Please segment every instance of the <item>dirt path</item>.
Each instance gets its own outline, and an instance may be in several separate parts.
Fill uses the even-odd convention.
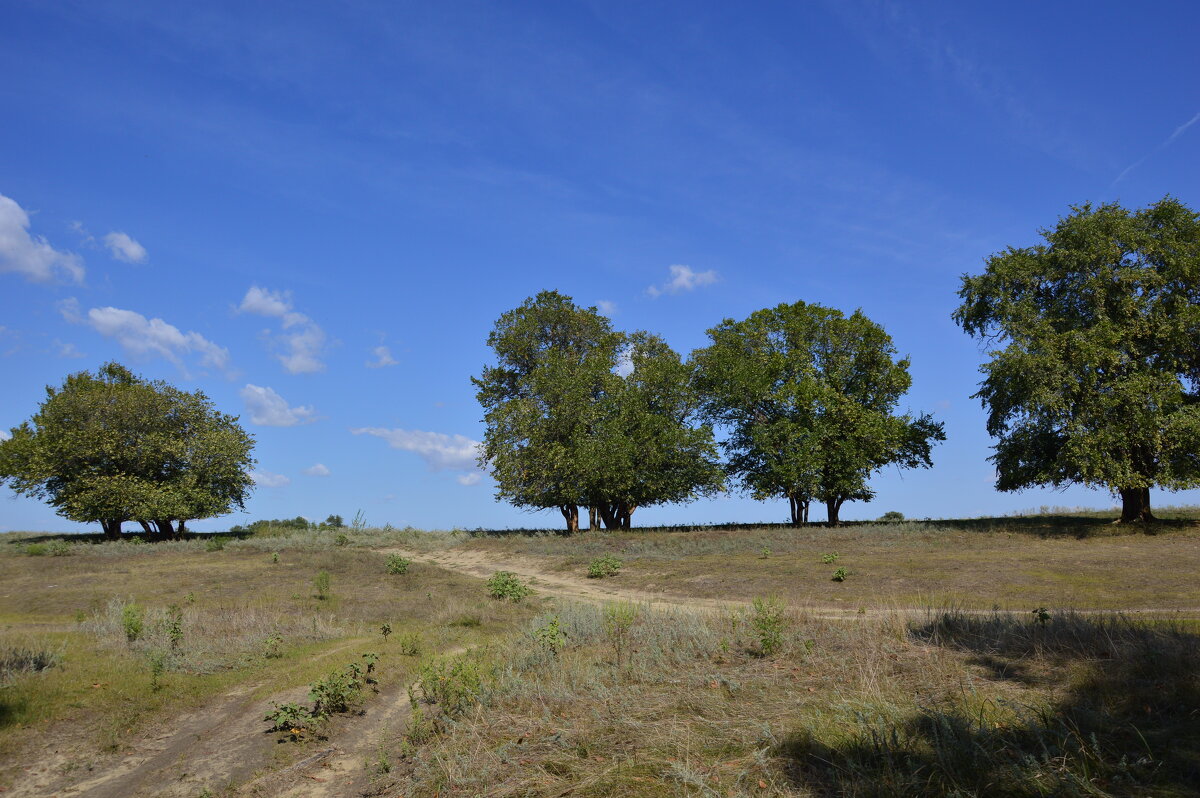
[[[96,757],[81,775],[77,765],[88,756],[73,745],[64,745],[42,760],[39,769],[15,785],[7,795],[26,797],[54,795],[59,798],[139,798],[143,796],[193,798],[207,788],[213,792],[251,777],[268,759],[276,738],[266,733],[263,718],[270,702],[303,701],[309,688],[301,687],[279,692],[267,698],[255,698],[256,691],[270,683],[265,680],[236,688],[204,706],[172,718],[170,728],[161,727],[125,744],[126,753]],[[319,658],[330,657],[362,644],[358,639],[320,653]]]

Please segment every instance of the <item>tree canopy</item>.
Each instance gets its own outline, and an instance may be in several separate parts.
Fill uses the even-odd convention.
[[[62,516],[78,522],[100,522],[107,536],[119,536],[122,522],[139,521],[147,531],[166,536],[181,533],[187,520],[211,517],[242,507],[253,483],[250,477],[252,439],[238,424],[236,418],[216,411],[204,393],[183,391],[165,383],[144,380],[116,362],[103,365],[95,375],[85,371],[69,375],[59,389],[48,385],[45,400],[32,418],[12,430],[12,438],[0,443],[0,481],[19,494],[46,500]]]
[[[1122,497],[1122,521],[1151,520],[1149,488],[1180,490],[1200,484],[1200,216],[1169,196],[1137,212],[1112,204],[1077,206],[1052,229],[1040,231],[1044,243],[1022,248],[1011,247],[988,258],[984,274],[963,276],[955,320],[967,333],[998,347],[990,352],[978,396],[988,412],[988,432],[997,438],[994,456],[998,490],[1011,491],[1038,485],[1080,484],[1107,489]]]
[[[883,329],[858,311],[848,317],[837,310],[799,302],[756,311],[743,321],[726,320],[708,331],[712,344],[693,353],[696,385],[703,399],[703,414],[728,428],[728,438],[722,443],[728,457],[727,470],[755,499],[787,498],[793,523],[806,522],[811,501],[824,501],[830,523],[836,524],[844,501],[872,499],[869,477],[889,463],[902,467],[931,466],[931,444],[944,439],[943,426],[927,415],[893,414],[899,400],[911,385],[907,359],[896,360],[892,340]]]
[[[480,463],[490,469],[497,483],[497,498],[531,509],[559,508],[570,531],[578,528],[578,506],[593,507],[609,527],[628,527],[636,507],[688,500],[721,484],[710,428],[690,426],[698,403],[687,382],[687,368],[661,339],[641,332],[630,336],[613,330],[611,322],[592,308],[581,308],[559,292],[545,290],[499,318],[487,341],[498,361],[474,379],[486,426]]]

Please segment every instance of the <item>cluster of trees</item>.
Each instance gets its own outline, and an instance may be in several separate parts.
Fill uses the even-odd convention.
[[[203,392],[186,392],[165,383],[144,380],[114,361],[101,367],[95,375],[85,371],[69,375],[60,388],[48,387],[46,399],[32,419],[13,429],[11,438],[0,443],[0,481],[19,494],[46,500],[62,516],[77,522],[99,522],[108,538],[119,537],[123,522],[137,521],[148,535],[160,538],[182,536],[187,520],[213,517],[243,506],[253,484],[250,474],[253,440],[232,417],[216,410]]]
[[[628,528],[637,507],[685,501],[723,489],[730,479],[759,499],[787,498],[793,523],[806,522],[811,501],[822,501],[833,524],[844,501],[871,499],[870,475],[889,463],[902,467],[929,466],[931,444],[944,438],[942,427],[929,416],[897,415],[896,404],[911,385],[907,359],[897,360],[890,336],[859,312],[847,317],[839,311],[801,302],[760,311],[741,321],[727,320],[709,332],[712,343],[685,362],[662,339],[645,332],[621,333],[594,308],[580,307],[558,292],[546,291],[501,316],[488,340],[498,360],[474,380],[487,424],[480,461],[496,477],[497,497],[524,508],[559,508],[570,531],[579,527],[579,506],[589,507],[589,527]],[[713,425],[726,429],[724,463],[718,459]]]
[[[942,425],[927,415],[898,414],[895,408],[911,384],[908,367],[883,329],[863,315],[800,302],[757,311],[742,321],[727,320],[708,331],[710,343],[685,361],[656,335],[615,331],[609,319],[549,290],[501,316],[488,339],[497,361],[474,380],[487,428],[479,462],[494,474],[499,498],[530,509],[559,508],[570,531],[579,528],[579,507],[588,507],[589,527],[629,528],[637,507],[690,500],[735,486],[758,499],[786,498],[793,523],[806,522],[812,502],[822,502],[833,524],[845,502],[871,499],[870,476],[885,466],[930,467],[932,446],[945,438]],[[1177,490],[1200,486],[1200,216],[1171,196],[1137,212],[1113,204],[1076,206],[1034,247],[1008,249],[990,257],[983,275],[963,275],[955,321],[969,334],[993,345],[978,394],[987,412],[1000,491],[1079,484],[1107,489],[1122,499],[1122,522],[1151,521],[1150,488]],[[44,499],[70,520],[101,523],[107,536],[119,536],[123,522],[138,521],[149,535],[182,535],[187,520],[211,517],[242,507],[251,488],[252,440],[232,416],[217,412],[204,394],[144,380],[115,362],[95,373],[72,373],[0,447],[0,482],[22,495]],[[324,525],[341,526],[342,518],[332,515]]]

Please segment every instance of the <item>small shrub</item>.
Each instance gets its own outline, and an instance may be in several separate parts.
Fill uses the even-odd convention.
[[[166,621],[166,632],[171,645],[172,650],[178,650],[183,640],[182,615],[182,609],[177,605],[172,604],[168,607]]]
[[[752,615],[750,623],[758,638],[760,652],[762,656],[770,656],[776,652],[782,647],[783,639],[783,633],[786,623],[783,605],[778,598],[773,596],[765,598],[754,598],[752,605]]]
[[[205,542],[205,552],[216,552],[224,550],[226,544],[224,538],[214,537],[209,537]]]
[[[329,598],[330,593],[331,579],[330,575],[327,570],[323,570],[318,573],[314,579],[314,583],[317,593],[318,600],[325,600]]]
[[[771,550],[769,547],[763,546],[760,552],[760,559],[767,559],[771,557]]]
[[[405,632],[398,638],[398,642],[401,654],[407,656],[419,656],[422,649],[422,640],[420,635],[415,632]]]
[[[546,623],[534,630],[534,638],[541,647],[556,657],[566,643],[566,637],[560,626],[560,620],[558,614],[549,618]]]
[[[437,704],[446,716],[453,717],[461,715],[477,701],[483,686],[483,670],[476,660],[463,656],[459,656],[446,660],[428,662],[420,668],[418,687],[426,702]],[[415,690],[409,696],[416,708]]]
[[[389,622],[385,622],[380,626],[380,631],[385,643],[393,630]]]
[[[1034,622],[1040,626],[1046,626],[1051,619],[1051,615],[1046,607],[1042,606],[1035,609],[1031,612]]]
[[[344,533],[338,533],[335,539],[335,544],[341,547],[348,546],[350,542],[350,539],[348,535]]]
[[[519,580],[516,574],[506,571],[499,571],[489,578],[486,584],[489,594],[493,599],[518,602],[533,592],[529,586]]]
[[[161,649],[155,648],[148,652],[147,659],[151,672],[151,690],[156,692],[162,687],[160,680],[166,668],[167,653]]]
[[[478,615],[470,614],[460,616],[449,622],[449,626],[453,627],[472,628],[476,628],[482,626],[482,618]]]
[[[310,697],[314,703],[311,715],[317,718],[324,718],[331,714],[348,711],[361,700],[361,693],[364,682],[362,666],[357,663],[352,663],[342,670],[332,672],[310,685]]]
[[[279,556],[278,552],[274,552],[272,555],[272,564],[278,564],[279,562]]]
[[[361,654],[361,658],[364,660],[366,667],[366,674],[370,674],[374,672],[375,667],[378,662],[380,655],[376,652],[368,652]]]
[[[74,553],[73,547],[65,541],[58,540],[51,542],[48,546],[48,552],[50,556],[68,556]]]
[[[48,554],[49,548],[45,543],[31,543],[24,546],[24,553],[28,556],[44,556]]]
[[[275,732],[287,732],[293,741],[300,739],[311,723],[313,719],[311,712],[306,708],[298,704],[291,702],[280,705],[272,701],[273,709],[264,717],[264,721],[272,723],[270,731]]]
[[[877,520],[881,522],[900,522],[905,520],[903,513],[896,511],[887,511]]]
[[[844,582],[848,575],[848,570],[844,567],[838,567],[831,577],[832,581],[840,582]]]
[[[36,673],[59,665],[63,659],[61,654],[46,648],[39,647],[35,648],[26,646],[6,646],[0,650],[0,687],[9,685],[19,675],[27,673]]]
[[[403,556],[396,554],[392,554],[387,557],[385,566],[388,574],[402,575],[407,573],[411,561]]]
[[[122,609],[122,627],[127,642],[131,644],[139,639],[142,635],[144,624],[144,609],[134,603],[128,603]]]
[[[833,564],[838,560],[840,555],[836,552],[822,554],[821,559],[822,564]]]
[[[606,554],[595,559],[589,564],[587,574],[588,578],[605,578],[613,576],[619,571],[623,564],[621,560],[615,556],[610,554]]]
[[[614,651],[618,668],[622,667],[623,657],[629,646],[629,640],[632,628],[641,614],[638,606],[629,602],[616,602],[605,605],[603,615],[603,625]]]
[[[263,656],[267,659],[282,658],[282,636],[278,634],[271,634],[265,640],[263,644]]]

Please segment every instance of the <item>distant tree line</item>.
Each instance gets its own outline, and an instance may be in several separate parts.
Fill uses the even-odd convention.
[[[581,307],[557,291],[543,291],[500,317],[487,339],[496,360],[473,379],[486,427],[479,463],[495,476],[497,498],[527,509],[557,509],[572,532],[580,527],[580,508],[587,510],[588,528],[629,529],[636,509],[738,489],[758,499],[787,499],[792,524],[805,523],[814,502],[824,505],[829,523],[837,523],[844,503],[872,499],[871,476],[886,466],[930,468],[932,446],[945,439],[943,425],[928,415],[896,412],[911,383],[908,366],[883,328],[863,315],[801,302],[770,307],[708,329],[709,343],[685,360],[657,335],[619,331],[593,307]],[[1006,249],[989,257],[982,275],[963,275],[954,321],[989,347],[978,397],[987,411],[999,491],[1078,484],[1108,490],[1122,499],[1121,522],[1151,521],[1150,488],[1181,490],[1200,486],[1200,216],[1171,196],[1136,212],[1114,204],[1076,206],[1032,247]],[[132,520],[154,537],[180,536],[189,521],[241,509],[252,487],[253,441],[232,416],[217,411],[205,395],[140,378],[116,362],[69,376],[60,387],[49,387],[37,413],[0,442],[0,481],[20,495],[43,499],[69,520],[99,523],[110,538]],[[312,525],[303,519],[267,523]],[[342,526],[333,515],[323,525]]]

